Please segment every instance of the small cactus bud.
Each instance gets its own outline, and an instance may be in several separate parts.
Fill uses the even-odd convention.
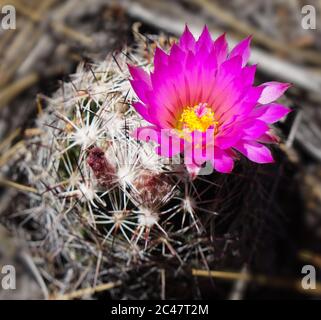
[[[101,148],[97,147],[93,147],[89,152],[89,154],[87,160],[88,165],[90,166],[99,184],[103,187],[110,187],[110,186],[113,182],[115,174],[115,168],[110,164],[106,158],[104,151]]]
[[[149,170],[143,170],[137,177],[134,182],[134,186],[137,192],[138,192],[138,196],[140,200],[145,206],[150,207],[154,207],[164,202],[164,199],[166,199],[170,196],[172,187],[165,174],[155,173]]]

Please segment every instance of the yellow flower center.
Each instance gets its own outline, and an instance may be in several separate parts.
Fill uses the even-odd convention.
[[[179,131],[188,132],[192,132],[196,130],[201,132],[205,132],[209,127],[217,125],[219,123],[215,119],[214,113],[212,109],[208,107],[206,103],[201,103],[192,107],[188,106],[184,108],[182,113],[178,121],[177,128]]]

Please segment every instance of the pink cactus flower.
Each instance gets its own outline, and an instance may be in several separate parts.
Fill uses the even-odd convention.
[[[154,70],[149,74],[139,67],[128,66],[132,77],[131,84],[140,101],[134,103],[135,110],[151,125],[139,128],[134,132],[138,139],[155,141],[158,145],[156,152],[162,156],[170,158],[179,153],[184,154],[186,167],[192,173],[196,174],[204,161],[210,161],[217,172],[228,173],[232,171],[238,152],[257,163],[269,163],[274,161],[270,150],[262,143],[271,143],[276,141],[276,137],[271,133],[269,125],[277,121],[289,113],[290,109],[280,104],[275,102],[289,87],[289,83],[268,82],[258,86],[253,85],[256,69],[256,65],[246,66],[250,55],[250,44],[251,36],[244,39],[229,52],[225,34],[213,41],[206,25],[197,42],[186,25],[185,30],[178,43],[173,45],[168,55],[157,47],[154,58]],[[213,151],[204,153],[204,149]]]

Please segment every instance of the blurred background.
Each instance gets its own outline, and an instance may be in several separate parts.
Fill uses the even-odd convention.
[[[73,72],[78,64],[83,61],[92,62],[102,60],[111,52],[118,52],[134,42],[139,33],[162,35],[166,40],[180,35],[186,22],[196,35],[206,23],[214,36],[226,32],[231,45],[250,34],[253,35],[251,63],[258,63],[258,82],[275,80],[290,82],[294,84],[286,96],[285,103],[294,109],[282,128],[284,135],[280,147],[286,156],[287,167],[285,184],[294,188],[277,196],[284,212],[282,235],[288,242],[280,251],[281,257],[273,276],[300,280],[302,264],[315,265],[317,278],[320,278],[321,264],[321,1],[279,0],[227,0],[160,0],[156,1],[138,0],[132,1],[78,0],[0,0],[0,10],[6,5],[12,5],[16,11],[16,29],[8,30],[0,26],[0,223],[0,267],[10,263],[17,267],[17,290],[12,291],[0,290],[0,299],[21,299],[44,298],[33,270],[33,264],[19,242],[19,234],[13,234],[10,221],[6,218],[14,206],[18,194],[28,192],[28,187],[21,184],[15,174],[13,163],[22,151],[21,139],[34,134],[34,120],[41,107],[43,95],[49,96],[58,89],[62,81],[68,80],[68,75]],[[248,295],[252,298],[282,298],[286,297],[307,298],[321,298],[321,289],[313,294],[296,290],[296,284],[288,286],[281,281],[277,281],[282,289],[259,284],[260,290]],[[242,286],[242,277],[234,285]],[[285,285],[288,295],[283,296]],[[6,17],[3,12],[0,19]]]

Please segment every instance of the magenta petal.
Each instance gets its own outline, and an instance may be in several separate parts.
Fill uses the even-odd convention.
[[[186,52],[191,51],[189,50],[194,51],[195,45],[195,39],[194,37],[187,26],[186,24],[184,32],[179,41],[179,45],[182,50]]]
[[[145,103],[147,102],[147,95],[146,97],[147,92],[151,90],[151,82],[149,74],[147,73],[141,68],[128,65],[129,70],[133,80],[130,80],[132,87],[141,101]]]
[[[248,86],[253,85],[256,71],[257,67],[257,65],[250,65],[252,66],[247,66],[242,69],[241,74],[242,79],[243,83],[244,86]]]
[[[131,75],[134,80],[138,80],[143,82],[146,83],[147,86],[149,86],[151,85],[150,78],[149,74],[145,72],[142,68],[133,66],[128,64],[129,71]]]
[[[228,51],[228,45],[226,39],[225,33],[219,37],[214,41],[213,45],[213,49],[216,54],[217,59],[217,63],[220,64],[226,59]]]
[[[196,44],[196,49],[199,50],[202,48],[212,49],[213,43],[211,36],[207,27],[208,26],[205,26]]]
[[[195,179],[199,173],[199,171],[200,171],[202,167],[197,165],[193,163],[186,163],[185,166],[189,174],[192,179]]]
[[[244,97],[244,101],[249,102],[253,102],[257,103],[258,101],[258,100],[262,94],[262,92],[264,89],[264,88],[260,86],[258,87],[252,87],[248,88],[247,92]]]
[[[258,143],[254,141],[247,141],[243,140],[243,141],[238,142],[236,146],[234,146],[234,148],[243,154],[249,159],[254,162],[259,163],[269,163],[274,162],[272,155],[269,149],[263,145]]]
[[[279,138],[271,132],[267,132],[261,136],[256,140],[261,143],[265,143],[270,144],[279,143]]]
[[[171,63],[172,64],[181,63],[185,60],[186,54],[177,44],[173,44],[170,51],[169,60]]]
[[[263,87],[263,90],[261,96],[258,101],[261,104],[267,104],[274,101],[280,97],[290,86],[290,84],[288,83],[272,82],[268,82],[263,84],[259,87]]]
[[[232,157],[226,152],[218,148],[215,148],[215,155],[214,159],[211,160],[213,166],[216,171],[223,173],[230,173],[233,169],[234,165],[234,161]]]
[[[160,141],[160,131],[157,127],[153,126],[147,126],[145,127],[140,127],[134,130],[132,134],[131,134],[135,139],[147,142],[152,141],[159,143]]]
[[[197,153],[195,149],[195,144],[193,143],[191,144],[187,143],[184,147],[184,163],[186,167],[187,171],[188,171],[192,178],[195,178],[198,174],[202,167],[202,164],[208,160],[202,158],[198,158]]]
[[[236,45],[233,49],[230,54],[230,57],[239,56],[243,57],[242,58],[242,66],[245,66],[247,63],[249,59],[250,55],[250,41],[251,43],[252,36],[249,36]]]
[[[172,157],[184,151],[184,140],[180,138],[175,134],[171,131],[173,130],[162,129],[160,135],[159,146],[156,148],[156,152],[160,155],[164,156],[165,157]]]
[[[197,60],[197,65],[207,69],[208,67],[206,64],[206,63],[211,52],[210,49],[207,48],[205,44],[201,46],[195,54],[196,62]],[[216,62],[216,59],[215,60]]]
[[[155,69],[156,69],[162,66],[166,66],[168,63],[168,55],[161,49],[157,47],[156,48],[154,58],[154,65]]]
[[[217,62],[217,57],[216,53],[214,49],[213,48],[207,57],[207,60],[205,62],[205,67],[213,72],[215,72],[215,71],[217,68],[218,63]]]
[[[280,104],[272,103],[270,104],[259,107],[254,111],[254,115],[256,115],[258,119],[265,122],[270,124],[274,123],[282,118],[290,112],[292,110]]]
[[[217,137],[215,140],[215,145],[224,150],[229,148],[236,144],[243,136],[243,135],[242,131],[233,130],[231,133]]]
[[[217,77],[218,81],[223,81],[227,84],[228,83],[239,75],[241,71],[242,60],[240,56],[236,56],[232,58],[231,58],[223,63],[221,65],[218,71]]]
[[[264,122],[260,120],[252,120],[254,121],[250,121],[249,120],[250,124],[249,126],[245,126],[244,131],[245,136],[248,138],[250,138],[255,139],[261,136],[269,130],[269,126]]]
[[[140,80],[130,80],[131,85],[133,89],[138,97],[142,102],[146,103],[148,102],[147,95],[150,90],[150,87],[144,82]]]
[[[186,61],[186,67],[187,71],[193,72],[194,70],[194,73],[196,69],[195,66],[197,66],[197,59],[195,58],[195,54],[193,52],[189,51],[187,54]]]
[[[152,118],[150,117],[148,108],[143,104],[139,102],[135,102],[134,104],[133,102],[133,105],[137,112],[145,119],[150,122],[152,122]]]

